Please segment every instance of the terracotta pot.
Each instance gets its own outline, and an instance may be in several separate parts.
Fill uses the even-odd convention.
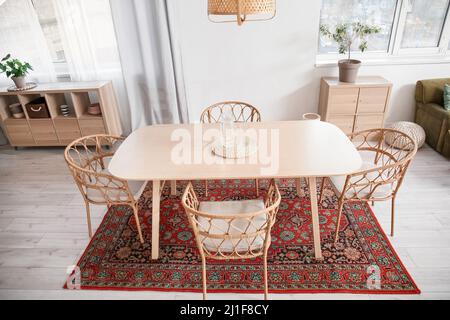
[[[17,88],[22,88],[26,87],[26,77],[24,76],[20,76],[22,77],[11,77],[11,78],[14,82]]]
[[[350,60],[346,59],[344,60],[340,60],[338,64],[339,64],[339,79],[341,82],[354,83],[356,80],[359,69],[361,65],[361,61],[357,60],[350,59]]]

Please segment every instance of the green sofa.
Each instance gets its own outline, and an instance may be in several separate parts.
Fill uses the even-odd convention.
[[[426,142],[437,151],[445,156],[445,157],[450,158],[450,111],[445,110],[443,106],[444,104],[443,92],[445,84],[450,84],[450,78],[438,79],[418,81],[416,87],[416,111],[415,122],[425,129],[427,137]]]

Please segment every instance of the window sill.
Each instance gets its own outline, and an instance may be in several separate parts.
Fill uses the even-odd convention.
[[[371,58],[361,59],[362,63],[366,66],[378,66],[401,65],[413,65],[436,64],[450,64],[450,56],[442,57],[444,56],[434,57],[395,57]],[[316,68],[328,68],[337,66],[337,59],[317,59],[315,65]],[[354,57],[357,59],[359,57]]]

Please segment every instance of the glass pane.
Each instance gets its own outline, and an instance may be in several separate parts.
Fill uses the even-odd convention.
[[[369,37],[369,46],[367,51],[382,51],[387,52],[391,35],[393,22],[397,3],[397,0],[322,0],[321,23],[327,25],[333,29],[338,23],[353,22],[360,22],[378,26],[382,29],[380,33]],[[338,51],[335,42],[325,37],[321,36],[319,42],[319,53],[337,53]],[[353,50],[358,51],[356,45]]]
[[[410,0],[410,7],[407,15],[405,28],[401,48],[418,48],[435,47],[439,46],[439,42],[443,26],[445,21],[446,13],[448,8],[449,0]]]
[[[66,60],[64,52],[60,33],[53,4],[53,0],[40,0],[38,1],[33,1],[33,5],[35,9],[43,32],[46,39],[49,50],[52,56],[53,62],[65,62]]]

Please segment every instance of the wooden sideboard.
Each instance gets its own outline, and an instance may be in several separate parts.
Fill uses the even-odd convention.
[[[44,146],[65,146],[74,140],[83,136],[106,133],[121,136],[122,132],[116,96],[111,81],[96,81],[94,82],[76,82],[39,84],[36,88],[30,90],[18,92],[9,92],[5,89],[0,89],[0,123],[11,145],[15,147]],[[45,98],[49,111],[49,118],[37,119],[30,118],[25,107],[26,104],[40,97]],[[25,118],[15,119],[10,112],[9,105],[20,102],[24,111]],[[90,105],[98,102],[103,113],[99,116],[89,115],[87,111]],[[70,110],[69,116],[63,116],[60,109],[60,105],[68,105]]]
[[[359,77],[356,83],[347,83],[339,82],[338,78],[330,77],[326,77],[321,79],[321,87],[319,108],[319,112],[323,120],[334,124],[347,134],[373,128],[379,128],[383,127],[393,84],[381,77]]]

